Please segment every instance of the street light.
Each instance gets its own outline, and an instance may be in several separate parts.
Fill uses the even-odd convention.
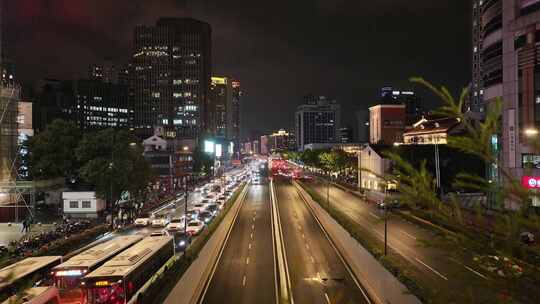
[[[538,135],[539,134],[539,130],[535,128],[526,128],[524,132],[527,137],[534,137]]]

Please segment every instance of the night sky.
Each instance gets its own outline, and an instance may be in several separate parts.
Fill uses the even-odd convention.
[[[16,63],[18,76],[28,88],[37,80],[43,78],[69,79],[86,76],[88,65],[109,56],[119,63],[128,61],[132,44],[133,28],[138,24],[153,25],[160,16],[190,16],[210,23],[213,30],[213,70],[215,75],[227,75],[240,79],[244,91],[243,110],[244,136],[254,129],[266,132],[283,127],[292,128],[294,124],[294,110],[305,94],[326,95],[337,100],[342,105],[345,123],[355,126],[354,111],[365,108],[375,102],[380,87],[387,85],[404,88],[415,88],[407,81],[410,76],[422,76],[436,83],[445,84],[455,92],[470,82],[471,17],[470,0],[379,0],[373,1],[351,0],[277,0],[271,1],[229,0],[7,0],[6,40],[10,56]],[[429,107],[436,104],[435,97],[421,90],[421,95]]]

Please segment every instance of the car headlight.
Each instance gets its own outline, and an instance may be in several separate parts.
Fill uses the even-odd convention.
[[[180,241],[179,244],[180,246],[184,246],[185,245],[185,241]]]

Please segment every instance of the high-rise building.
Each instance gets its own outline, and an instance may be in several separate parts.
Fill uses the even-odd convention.
[[[344,127],[339,128],[339,142],[342,143],[351,143],[354,141],[353,136],[353,132],[352,128],[348,126],[344,126]]]
[[[211,67],[211,26],[207,23],[189,18],[160,18],[155,26],[139,26],[135,28],[132,62],[133,75],[131,84],[134,96],[135,127],[139,135],[147,137],[152,135],[154,126],[164,127],[166,138],[198,138],[199,134],[206,129],[206,110],[210,85]]]
[[[359,143],[367,143],[369,140],[369,120],[370,122],[369,114],[369,110],[361,110],[356,112],[356,115],[358,127],[358,136],[357,138]]]
[[[341,119],[340,106],[333,100],[328,100],[323,95],[316,98],[309,94],[305,99],[305,104],[298,106],[295,117],[296,132],[297,140],[297,146],[300,151],[304,151],[304,146],[308,144],[323,143],[335,143],[339,141],[338,129]]]
[[[381,104],[401,104],[405,105],[406,121],[406,125],[411,125],[421,119],[423,112],[423,108],[421,104],[420,100],[414,91],[407,91],[397,90],[391,87],[382,87],[381,90]]]
[[[397,142],[401,142],[405,126],[405,105],[401,104],[384,104],[378,105],[369,108],[370,114],[370,144],[378,144],[391,145]]]
[[[503,110],[501,130],[499,134],[493,134],[492,141],[494,151],[499,152],[499,164],[491,164],[489,178],[496,182],[502,180],[499,168],[501,167],[518,179],[525,179],[529,177],[540,177],[540,155],[534,151],[533,142],[539,141],[540,117],[540,50],[539,44],[540,38],[540,0],[474,0],[473,9],[478,16],[473,15],[477,22],[473,24],[473,38],[478,31],[480,36],[473,48],[473,54],[476,50],[477,56],[472,58],[480,65],[480,70],[473,70],[472,97],[481,96],[478,107],[474,107],[474,100],[471,109],[488,109],[496,99],[503,98]]]
[[[240,99],[242,93],[240,89],[240,82],[227,77],[212,77],[208,101],[207,114],[207,133],[212,136],[224,138],[234,143],[234,146],[238,146],[239,142],[240,122]]]
[[[276,132],[269,135],[268,146],[269,150],[273,151],[288,150],[291,148],[290,145],[290,141],[291,133],[290,133],[283,129],[281,129]]]
[[[33,106],[33,125],[36,133],[43,131],[49,123],[56,119],[72,120],[83,132],[85,131],[108,128],[131,128],[133,124],[133,110],[130,101],[128,87],[125,85],[106,83],[100,80],[83,79],[71,81],[65,81],[47,79],[40,81],[36,102]]]
[[[70,89],[70,99],[69,106],[63,111],[68,113],[68,119],[73,120],[83,132],[91,130],[110,128],[122,128],[127,129],[132,127],[133,123],[133,111],[129,102],[128,90],[127,86],[104,82],[99,80],[79,80],[68,83],[65,87]]]
[[[269,153],[269,137],[268,135],[264,135],[260,137],[260,154],[263,155],[268,155]]]
[[[111,58],[105,58],[102,62],[90,65],[89,70],[89,78],[93,80],[97,80],[101,81],[105,83],[112,83],[117,84],[119,81],[119,74],[120,72],[115,65]]]
[[[230,121],[230,136],[229,140],[233,141],[236,152],[239,152],[240,141],[241,121],[241,100],[243,93],[241,89],[241,85],[240,81],[236,80],[232,80],[232,105],[231,110],[228,114],[228,121]]]

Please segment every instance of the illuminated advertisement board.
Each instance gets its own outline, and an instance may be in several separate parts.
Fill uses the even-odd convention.
[[[221,157],[222,155],[222,145],[220,144],[216,144],[215,147],[215,151],[216,157]]]
[[[214,153],[215,146],[214,142],[207,140],[205,140],[204,143],[204,152],[209,153]]]
[[[527,189],[539,189],[540,191],[540,176],[523,176],[522,179],[522,186],[526,188]]]

